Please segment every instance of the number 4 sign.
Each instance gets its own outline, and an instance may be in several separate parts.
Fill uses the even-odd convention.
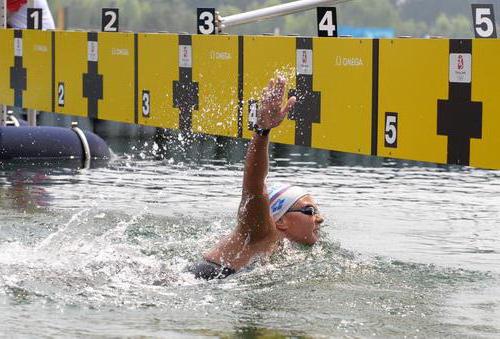
[[[472,4],[472,12],[474,23],[474,30],[476,38],[497,38],[496,25],[493,4]]]
[[[335,7],[318,7],[317,10],[318,32],[318,37],[338,37],[337,20],[337,15]]]

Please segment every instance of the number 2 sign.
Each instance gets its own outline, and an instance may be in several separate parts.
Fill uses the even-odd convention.
[[[105,32],[118,32],[119,30],[119,9],[117,8],[103,8],[102,11],[102,31]]]

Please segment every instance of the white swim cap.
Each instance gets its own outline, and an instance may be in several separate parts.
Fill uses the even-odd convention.
[[[268,188],[268,192],[270,203],[270,212],[272,216],[274,221],[278,221],[295,203],[298,200],[302,197],[308,194],[305,190],[301,188],[296,186],[286,185],[274,185]]]

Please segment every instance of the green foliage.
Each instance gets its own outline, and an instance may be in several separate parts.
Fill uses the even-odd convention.
[[[48,0],[52,9],[63,6],[68,8],[68,28],[99,30],[101,26],[101,16],[100,9],[106,7],[120,7],[120,25],[122,30],[147,31],[195,32],[196,7],[216,7],[223,16],[230,15],[287,2],[292,0],[148,0],[144,1],[134,0]],[[467,38],[472,36],[470,13],[470,0],[352,0],[337,6],[338,11],[339,25],[345,25],[363,27],[390,27],[395,28],[397,35],[408,35],[419,37],[435,35],[458,38]],[[314,10],[302,13],[233,28],[225,30],[231,34],[256,34],[269,33],[311,35],[316,35],[316,15]]]

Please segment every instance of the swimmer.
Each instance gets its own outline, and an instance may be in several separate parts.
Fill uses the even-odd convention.
[[[271,129],[279,126],[295,103],[297,98],[291,96],[283,106],[286,82],[282,77],[272,79],[263,92],[257,114],[257,126],[247,149],[243,181],[242,196],[238,211],[237,226],[228,236],[224,238],[212,249],[203,255],[204,260],[188,269],[198,278],[207,279],[224,278],[235,273],[251,263],[254,258],[272,254],[284,239],[303,244],[312,245],[318,241],[318,233],[320,224],[324,221],[313,198],[306,191],[299,187],[287,185],[282,185],[266,188],[266,178],[268,173],[269,159],[268,153],[269,135]]]
[[[23,29],[27,28],[27,18],[28,0],[7,0],[7,7],[8,11],[7,20],[7,24],[9,28],[14,28]],[[35,0],[33,7],[42,9],[42,28],[45,30],[50,29],[54,29],[55,27],[54,21],[50,10],[46,0]]]

